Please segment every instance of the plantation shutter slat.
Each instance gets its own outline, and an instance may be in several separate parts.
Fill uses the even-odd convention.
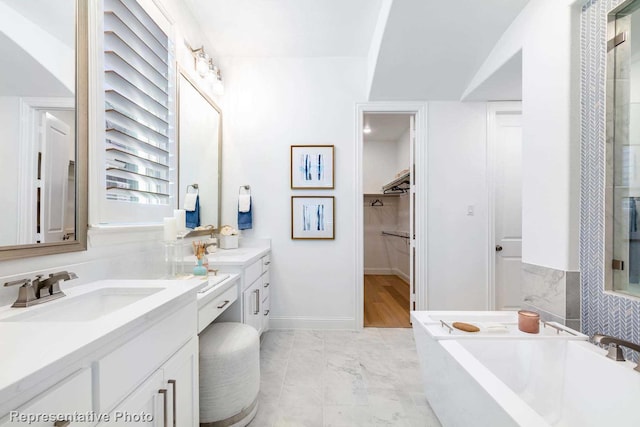
[[[144,204],[165,205],[169,203],[170,155],[169,124],[169,38],[135,0],[104,0],[104,30],[105,104],[106,196],[107,200]]]

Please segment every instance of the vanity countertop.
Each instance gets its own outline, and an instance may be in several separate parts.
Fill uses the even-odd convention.
[[[268,244],[263,245],[246,247],[240,247],[236,249],[217,249],[215,253],[208,254],[208,258],[210,266],[238,266],[250,264],[256,261],[269,252],[271,248]],[[195,263],[196,259],[194,255],[185,256],[185,262]]]
[[[0,370],[0,416],[8,411],[16,400],[22,398],[21,393],[33,394],[41,392],[40,388],[49,386],[77,370],[91,355],[104,350],[117,339],[146,328],[177,308],[197,301],[197,291],[208,283],[200,277],[192,277],[184,280],[104,280],[63,290],[68,296],[28,308],[0,307],[0,347],[2,351],[2,366]],[[110,296],[114,288],[119,296],[130,294],[145,294],[143,298],[97,318],[79,321],[64,321],[64,316],[57,321],[52,321],[44,315],[39,315],[39,310],[49,311],[62,307],[62,313],[74,310],[70,307],[75,304],[77,310],[83,297],[95,292]]]

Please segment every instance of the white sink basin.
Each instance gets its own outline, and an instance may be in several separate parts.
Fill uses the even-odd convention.
[[[165,289],[166,288],[140,288],[111,287],[102,288],[86,294],[73,297],[64,297],[58,300],[47,302],[30,310],[0,320],[4,322],[71,322],[90,321],[114,312]]]

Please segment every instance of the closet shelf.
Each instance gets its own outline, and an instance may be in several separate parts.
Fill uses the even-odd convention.
[[[400,194],[400,192],[405,193],[409,190],[410,184],[410,171],[404,174],[385,185],[382,188],[384,194],[388,194],[391,192],[396,194]]]
[[[383,229],[382,234],[383,235],[398,237],[406,239],[410,239],[410,234],[409,232],[401,231],[384,231]]]

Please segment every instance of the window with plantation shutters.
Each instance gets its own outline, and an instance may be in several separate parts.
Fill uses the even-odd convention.
[[[104,0],[104,84],[105,94],[106,200],[148,205],[168,205],[170,201],[170,152],[172,148],[169,131],[170,79],[170,68],[169,39],[165,33],[135,0]]]

